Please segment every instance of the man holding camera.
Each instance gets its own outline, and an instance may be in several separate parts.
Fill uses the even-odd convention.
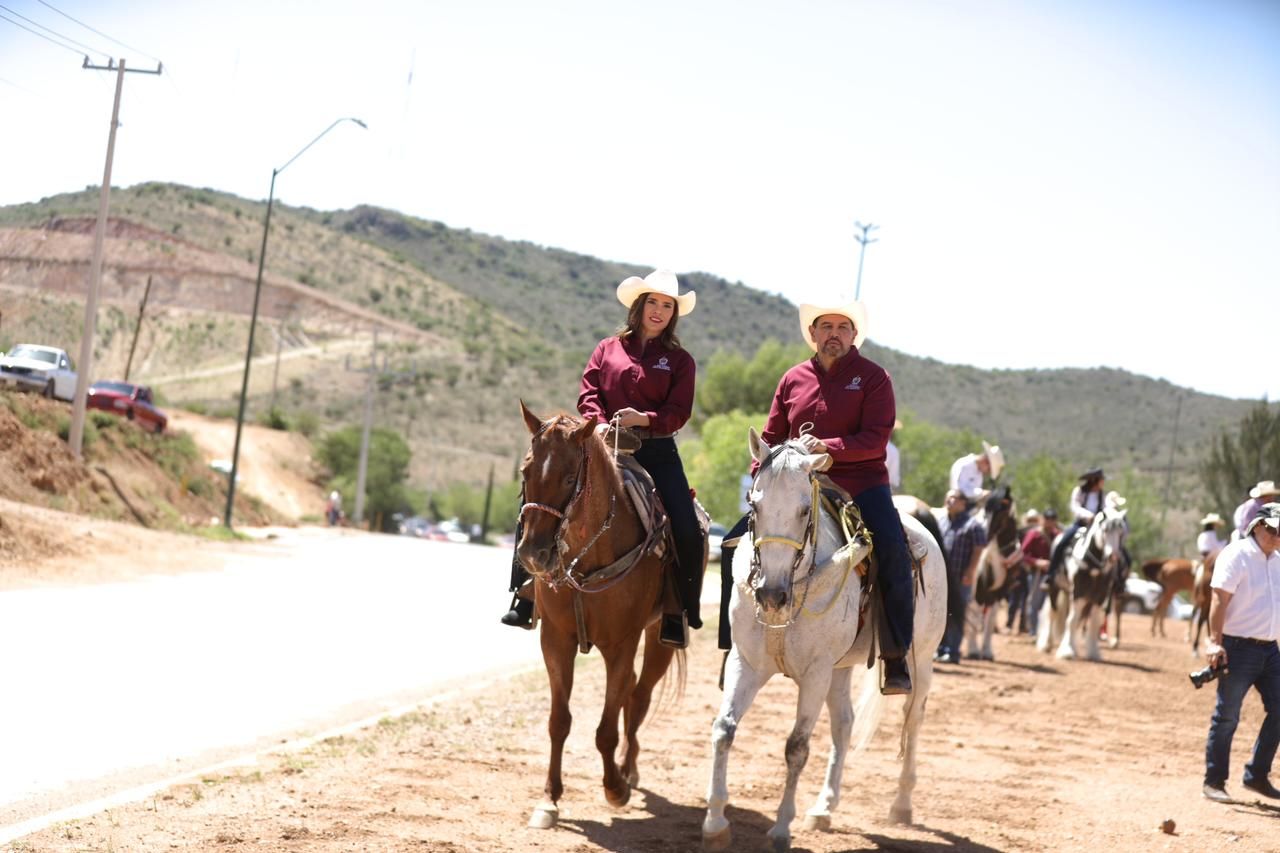
[[[1250,687],[1257,687],[1266,713],[1249,763],[1244,768],[1243,787],[1269,798],[1280,799],[1280,792],[1268,778],[1280,739],[1280,620],[1280,502],[1265,504],[1248,526],[1242,538],[1227,545],[1218,555],[1211,582],[1212,596],[1209,623],[1209,640],[1206,651],[1210,668],[1218,673],[1218,693],[1206,747],[1206,768],[1203,796],[1216,802],[1232,802],[1224,787],[1229,774],[1230,746],[1239,721],[1242,702]]]

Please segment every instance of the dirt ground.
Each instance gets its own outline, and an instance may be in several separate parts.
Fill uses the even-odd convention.
[[[712,629],[695,633],[682,698],[667,697],[642,730],[641,782],[628,807],[613,810],[603,799],[593,733],[602,695],[604,671],[597,653],[579,659],[573,702],[576,723],[567,746],[560,827],[546,832],[525,827],[545,776],[547,691],[542,670],[518,672],[500,684],[461,685],[403,717],[295,750],[260,756],[257,764],[196,778],[133,804],[46,829],[11,844],[12,851],[169,850],[345,851],[349,850],[506,851],[681,851],[698,849],[709,768],[709,728],[721,697],[715,681],[720,659]],[[923,730],[913,827],[892,826],[886,819],[897,775],[895,728],[902,715],[892,708],[869,751],[851,760],[831,832],[808,832],[793,823],[793,850],[823,853],[885,849],[900,851],[1280,851],[1280,804],[1260,803],[1252,794],[1233,805],[1211,804],[1200,797],[1204,740],[1213,701],[1213,688],[1195,691],[1185,677],[1193,662],[1180,638],[1152,640],[1147,617],[1128,617],[1125,643],[1102,663],[1063,662],[1038,654],[1027,637],[997,637],[997,661],[940,667]],[[729,765],[734,850],[763,850],[784,776],[783,747],[793,716],[795,685],[780,677],[766,686],[740,728]],[[1248,699],[1233,755],[1232,794],[1245,794],[1238,780],[1263,714],[1255,693]],[[801,783],[798,808],[806,809],[818,791],[828,745],[824,718]],[[1176,824],[1170,835],[1159,828],[1167,818]]]

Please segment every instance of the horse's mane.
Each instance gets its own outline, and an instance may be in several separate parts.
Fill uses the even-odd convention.
[[[609,480],[611,488],[618,490],[623,488],[621,477],[618,468],[608,447],[600,436],[593,433],[583,445],[589,460],[589,466],[596,477],[601,475],[597,472],[604,471]],[[565,412],[560,412],[550,418],[549,429],[555,430],[567,435],[583,427],[585,418]]]

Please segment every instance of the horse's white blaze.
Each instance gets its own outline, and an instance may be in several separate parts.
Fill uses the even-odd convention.
[[[880,665],[865,669],[870,635],[856,631],[863,580],[850,568],[867,554],[866,542],[841,551],[842,539],[835,521],[819,511],[815,566],[810,576],[810,545],[806,545],[794,583],[791,576],[797,550],[783,545],[759,548],[758,587],[786,591],[784,629],[761,625],[754,591],[747,583],[756,549],[749,534],[738,546],[730,605],[733,645],[726,662],[724,699],[712,727],[712,772],[707,794],[708,806],[702,829],[705,848],[722,850],[730,831],[726,816],[728,756],[740,721],[763,684],[781,671],[795,679],[799,690],[796,721],[787,742],[785,782],[776,822],[767,834],[775,849],[788,849],[798,780],[807,759],[809,739],[824,703],[831,719],[832,747],[822,790],[809,813],[822,824],[837,804],[848,747],[863,748],[874,732],[885,703],[879,691]],[[946,582],[942,555],[935,541],[913,517],[903,514],[903,523],[913,538],[921,538],[928,549],[923,571],[924,591],[917,600],[913,644],[907,657],[915,691],[907,698],[900,743],[904,764],[893,809],[910,814],[910,796],[915,783],[916,740],[932,676],[932,654],[945,628]],[[796,509],[810,506],[810,473],[829,464],[829,456],[807,454],[794,442],[775,455],[756,481],[752,494],[755,536],[803,540],[805,518]],[[863,675],[856,711],[850,689],[852,669],[841,660],[851,661]],[[751,450],[756,460],[766,457],[770,448],[751,430]]]

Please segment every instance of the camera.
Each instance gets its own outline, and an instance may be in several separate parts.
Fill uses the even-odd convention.
[[[1189,673],[1189,678],[1191,682],[1196,689],[1200,689],[1207,683],[1215,680],[1227,671],[1225,667],[1221,667],[1207,666],[1201,670]]]

